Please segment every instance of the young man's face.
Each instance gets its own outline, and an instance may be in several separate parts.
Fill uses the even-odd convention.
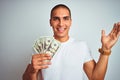
[[[50,25],[52,26],[54,34],[54,36],[56,39],[65,38],[66,38],[70,35],[68,35],[71,24],[71,18],[69,12],[66,8],[58,8],[54,10],[51,17],[50,21]]]

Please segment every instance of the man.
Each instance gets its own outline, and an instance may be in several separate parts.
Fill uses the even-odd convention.
[[[83,71],[85,72],[89,80],[104,80],[105,75],[107,68],[109,56],[111,52],[111,49],[113,46],[117,41],[120,35],[120,22],[114,24],[114,26],[111,32],[107,35],[105,35],[105,31],[103,30],[102,29],[101,39],[102,47],[99,49],[100,55],[98,62],[96,63],[92,57],[87,46],[85,42],[82,42],[75,40],[69,36],[69,30],[72,22],[70,9],[65,5],[61,4],[57,5],[51,10],[51,13],[50,24],[53,30],[55,39],[61,42],[61,44],[60,48],[57,53],[53,56],[53,58],[48,54],[34,54],[32,57],[31,64],[29,64],[24,74],[23,75],[23,80],[38,80],[38,76],[40,79],[41,80],[82,80],[83,78]],[[48,61],[46,63],[46,60],[50,60]]]

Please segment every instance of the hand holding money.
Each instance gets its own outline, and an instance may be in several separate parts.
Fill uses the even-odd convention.
[[[31,61],[34,72],[37,73],[40,69],[44,69],[49,67],[47,66],[51,64],[50,61],[51,59],[54,55],[58,49],[60,45],[60,42],[56,40],[52,37],[40,37],[40,38],[36,40],[33,46],[34,51],[39,54],[34,54],[32,57],[32,61]]]
[[[33,74],[34,73],[37,73],[40,69],[44,69],[49,67],[47,66],[51,64],[50,59],[51,61],[51,56],[48,54],[40,53],[42,54],[34,54],[32,57],[32,61],[31,62],[33,71],[32,69]],[[47,61],[46,62],[46,60],[47,60]]]

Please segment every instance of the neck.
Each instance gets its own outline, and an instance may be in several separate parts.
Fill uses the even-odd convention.
[[[58,37],[54,36],[55,39],[61,42],[66,42],[69,38],[69,36],[63,37]]]

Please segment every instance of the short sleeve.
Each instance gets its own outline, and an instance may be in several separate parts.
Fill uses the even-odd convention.
[[[92,57],[91,51],[88,46],[86,42],[85,41],[83,45],[84,55],[84,63],[89,61],[92,60],[93,60],[93,55]]]

